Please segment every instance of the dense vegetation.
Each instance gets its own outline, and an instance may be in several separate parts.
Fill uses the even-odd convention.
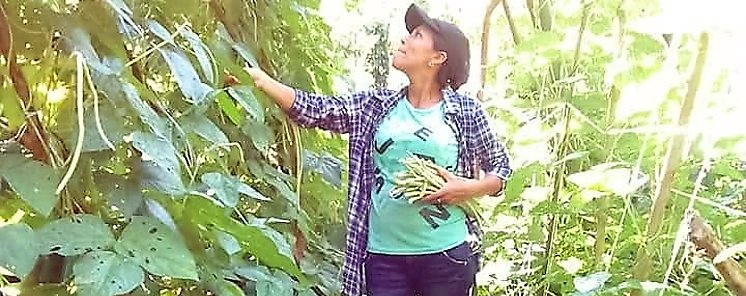
[[[332,78],[346,72],[340,67],[345,50],[330,39],[330,28],[318,14],[319,0],[148,0],[0,0],[0,52],[2,56],[0,120],[0,291],[7,294],[44,295],[309,295],[337,295],[344,240],[346,147],[344,138],[319,131],[298,129],[253,86],[242,70],[245,65],[258,66],[295,87],[332,94]],[[629,22],[656,11],[648,1],[607,0],[586,2],[527,0],[528,11],[491,23],[500,55],[489,55],[483,103],[513,157],[515,173],[502,199],[482,199],[486,235],[485,262],[479,277],[479,295],[618,295],[629,292],[674,295],[727,295],[729,291],[713,264],[688,238],[690,217],[701,216],[716,229],[717,237],[729,246],[745,241],[743,162],[744,133],[736,128],[717,130],[746,113],[738,104],[738,86],[727,59],[717,58],[722,34],[632,31]],[[378,22],[367,32],[381,37],[368,57],[376,88],[386,86],[385,42],[388,29]]]

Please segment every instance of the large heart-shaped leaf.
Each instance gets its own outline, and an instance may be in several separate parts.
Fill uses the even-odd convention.
[[[305,150],[303,155],[304,163],[304,169],[314,171],[320,174],[324,180],[338,188],[340,188],[342,184],[342,162],[337,158],[326,152],[322,152],[320,155],[308,150]]]
[[[16,276],[22,279],[32,270],[37,258],[39,254],[39,248],[35,241],[34,231],[26,224],[19,223],[7,225],[0,227],[0,256],[0,266],[11,272]]]
[[[141,121],[149,126],[156,135],[166,138],[170,135],[170,130],[164,119],[157,114],[154,110],[141,99],[136,88],[129,83],[122,83],[121,85],[124,96],[127,100],[132,108],[136,111]]]
[[[34,209],[44,216],[48,216],[57,202],[58,197],[55,191],[60,179],[59,174],[51,167],[40,162],[35,161],[18,154],[0,155],[0,177],[4,178],[10,186],[18,195],[22,199]]]
[[[270,200],[260,193],[234,176],[228,176],[215,172],[214,172],[204,174],[200,179],[213,190],[217,196],[219,200],[229,207],[235,207],[238,201],[238,193],[242,193],[250,197],[260,200]]]
[[[201,180],[211,188],[215,193],[220,201],[226,206],[231,207],[235,207],[238,201],[238,184],[242,182],[233,176],[225,176],[220,173],[213,172],[202,175]]]
[[[127,258],[110,251],[95,251],[85,255],[78,260],[73,267],[74,279],[74,283],[78,287],[80,295],[101,296],[118,295],[130,292],[144,281],[144,273],[142,268]]]
[[[207,97],[207,94],[214,90],[210,86],[202,82],[186,55],[182,52],[175,49],[163,48],[160,50],[161,54],[166,61],[178,85],[184,96],[194,103],[198,103]]]
[[[103,100],[99,109],[99,113],[100,123],[105,136],[114,145],[121,143],[126,135],[132,132],[133,126],[127,122],[125,118],[119,115],[113,105],[107,101]],[[97,123],[93,108],[89,108],[86,112],[84,119],[85,131],[82,151],[85,152],[107,150],[110,148],[100,134],[97,127]],[[77,139],[78,131],[77,126],[69,138],[70,142],[69,144],[73,144],[74,139]]]
[[[213,143],[214,144],[227,144],[229,141],[225,134],[211,121],[203,115],[196,113],[192,113],[190,114],[179,118],[178,122],[185,131],[192,132]]]
[[[165,225],[150,217],[134,216],[131,221],[123,231],[115,247],[116,252],[123,256],[128,257],[149,272],[155,275],[186,279],[197,280],[197,269],[195,261],[190,252],[186,247],[180,235],[172,231]]]
[[[136,171],[139,180],[139,186],[143,189],[153,189],[168,194],[178,196],[184,194],[186,190],[180,175],[175,174],[171,171],[150,161],[137,160],[132,162],[133,171]]]
[[[228,233],[238,239],[242,249],[255,256],[264,265],[281,269],[298,278],[303,283],[308,282],[298,267],[293,261],[291,256],[284,254],[275,242],[262,229],[262,227],[254,225],[244,225],[225,215],[223,209],[219,207],[212,202],[204,198],[198,197],[188,197],[185,203],[185,208],[188,212],[186,213],[194,223],[200,224],[206,227],[214,227],[214,229]]]
[[[96,250],[104,250],[109,248],[114,244],[115,240],[110,230],[103,220],[97,216],[87,214],[83,214],[59,219],[51,222],[37,231],[38,242],[43,253],[56,253],[65,256],[70,256],[77,255]]]
[[[272,279],[268,280],[260,281],[256,283],[256,296],[293,296],[293,291],[294,281],[285,273],[281,271],[275,271]]]
[[[214,82],[214,75],[212,65],[212,59],[208,53],[209,49],[207,47],[202,41],[199,36],[186,26],[182,32],[182,36],[188,41],[195,56],[196,56],[205,77],[209,82]]]
[[[145,187],[151,186],[165,193],[172,194],[182,194],[185,190],[183,184],[180,179],[181,172],[179,160],[176,155],[177,152],[172,143],[151,133],[135,132],[133,135],[133,146],[142,153],[142,162],[139,168],[144,177],[141,181]]]
[[[119,176],[106,174],[107,175],[97,176],[95,180],[100,190],[104,195],[110,205],[114,207],[126,217],[129,218],[139,209],[143,202],[143,195],[139,188],[138,184],[132,179]]]
[[[227,89],[226,90],[229,95],[234,98],[245,111],[250,115],[252,119],[259,123],[264,122],[264,115],[263,108],[255,96],[250,88],[246,86],[234,86]]]

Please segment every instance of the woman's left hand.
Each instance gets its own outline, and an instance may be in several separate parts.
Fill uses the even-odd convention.
[[[476,180],[466,179],[461,178],[448,171],[443,169],[438,170],[440,176],[446,181],[445,185],[439,190],[423,198],[422,201],[437,204],[459,204],[468,200],[476,196]]]

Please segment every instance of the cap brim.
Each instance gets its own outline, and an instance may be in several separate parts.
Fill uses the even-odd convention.
[[[422,25],[426,25],[431,28],[437,32],[439,29],[435,24],[432,18],[429,17],[423,9],[412,3],[407,10],[405,17],[405,22],[407,30],[411,33],[414,29]]]

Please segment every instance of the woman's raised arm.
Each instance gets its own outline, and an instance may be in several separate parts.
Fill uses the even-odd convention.
[[[272,78],[260,69],[253,68],[244,69],[252,76],[255,85],[264,92],[294,121],[302,127],[317,128],[339,133],[349,133],[354,115],[361,110],[363,102],[369,96],[368,92],[355,93],[347,96],[328,96],[306,92],[292,88]]]

